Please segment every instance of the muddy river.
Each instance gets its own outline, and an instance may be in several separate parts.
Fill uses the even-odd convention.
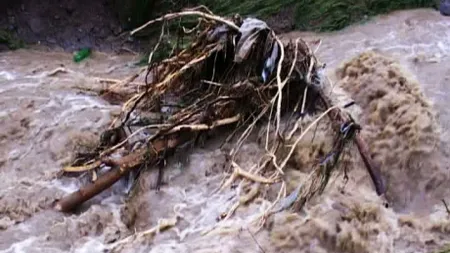
[[[216,192],[223,177],[224,154],[214,142],[198,148],[188,155],[170,162],[160,192],[153,189],[155,175],[149,173],[141,188],[148,190],[127,201],[124,182],[119,182],[112,188],[90,201],[75,214],[62,214],[51,208],[55,200],[73,191],[86,182],[73,178],[58,178],[58,171],[72,159],[75,147],[90,145],[120,110],[120,106],[110,104],[87,90],[93,87],[102,87],[101,78],[121,80],[140,71],[133,63],[139,60],[138,56],[95,53],[90,59],[79,64],[73,63],[71,54],[27,49],[0,53],[0,253],[25,252],[437,252],[450,242],[450,221],[440,198],[432,194],[433,187],[414,200],[414,204],[398,205],[398,209],[384,208],[365,177],[353,177],[348,190],[358,193],[344,195],[335,190],[311,204],[302,214],[282,214],[257,233],[245,226],[271,203],[261,199],[237,211],[234,215],[218,223],[217,218],[228,211],[237,201],[234,188]],[[450,19],[432,10],[399,11],[335,33],[317,34],[295,32],[283,35],[285,39],[301,36],[313,44],[320,38],[322,42],[316,53],[320,60],[326,63],[330,80],[335,83],[340,77],[334,74],[340,63],[368,50],[373,50],[396,59],[420,84],[422,91],[431,102],[441,129],[439,134],[440,152],[439,172],[434,177],[445,178],[448,174],[445,157],[450,155],[450,112],[446,107],[450,100],[450,93],[445,90],[450,80]],[[250,167],[263,152],[256,143],[246,143],[240,154],[241,167]],[[174,220],[174,226],[153,236],[129,237],[137,232],[147,230],[159,223]],[[356,207],[362,210],[353,221],[350,214]],[[420,185],[420,176],[415,178],[411,185]]]

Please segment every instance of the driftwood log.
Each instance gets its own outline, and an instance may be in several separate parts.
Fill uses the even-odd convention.
[[[196,132],[210,130],[215,128],[236,123],[240,118],[239,114],[237,116],[217,121],[209,125],[203,124],[195,125],[177,126],[168,131],[170,135],[151,141],[148,147],[142,148],[130,154],[119,159],[115,159],[105,158],[100,160],[102,164],[113,167],[113,169],[102,175],[94,182],[83,187],[77,191],[70,194],[58,201],[55,205],[55,209],[59,211],[68,212],[76,208],[82,204],[110,187],[128,173],[132,170],[144,163],[150,164],[156,164],[159,159],[166,159],[160,155],[170,150],[174,150],[179,146],[193,139]]]
[[[55,206],[55,209],[60,211],[67,212],[72,210],[79,206],[86,201],[92,198],[110,187],[133,169],[145,162],[150,163],[155,163],[159,158],[160,153],[168,149],[174,148],[181,144],[182,140],[179,138],[175,138],[168,140],[160,139],[152,142],[152,149],[143,148],[132,153],[117,160],[107,159],[102,160],[103,163],[112,167],[113,169],[101,176],[94,182],[83,187],[77,191],[70,194],[57,202]]]

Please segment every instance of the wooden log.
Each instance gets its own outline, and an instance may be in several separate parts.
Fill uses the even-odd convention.
[[[159,158],[159,154],[166,149],[172,149],[186,141],[189,138],[183,138],[184,136],[179,135],[178,138],[164,139],[158,139],[153,141],[151,147],[140,149],[128,155],[116,160],[112,159],[105,159],[101,162],[105,164],[111,165],[115,168],[101,176],[94,182],[79,189],[79,190],[68,195],[63,198],[56,203],[54,208],[59,211],[68,212],[74,209],[93,197],[112,186],[115,183],[122,177],[137,166],[145,162],[149,162],[151,163],[156,162]]]
[[[376,192],[379,196],[384,194],[386,190],[384,182],[378,165],[371,158],[368,146],[361,136],[358,131],[355,137],[354,141],[357,146],[362,159],[369,174],[374,185]],[[328,114],[331,120],[338,128],[342,124],[348,121],[350,118],[343,114],[339,108],[337,108],[333,110]],[[318,95],[321,100],[326,107],[329,108],[332,106],[330,101],[326,95],[325,95],[321,89],[317,89]]]
[[[386,190],[382,177],[379,167],[374,162],[371,158],[369,154],[369,150],[367,145],[362,138],[359,133],[356,136],[355,141],[356,143],[362,159],[365,165],[374,184],[376,191],[378,195],[382,195],[384,194]]]
[[[160,158],[160,154],[166,151],[175,149],[176,147],[193,139],[196,132],[210,130],[214,128],[233,124],[237,122],[241,119],[241,115],[238,114],[232,117],[218,120],[208,125],[206,124],[188,125],[180,125],[173,128],[167,132],[165,136],[151,140],[148,147],[137,150],[130,154],[119,159],[113,159],[105,158],[101,160],[101,163],[116,168],[101,176],[93,183],[85,186],[63,198],[56,203],[54,208],[59,211],[68,212],[110,187],[130,171],[136,167],[146,162],[151,164],[156,162]]]

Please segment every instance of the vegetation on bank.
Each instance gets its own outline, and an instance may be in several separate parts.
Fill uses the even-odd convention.
[[[339,30],[353,23],[359,22],[369,17],[381,14],[385,14],[396,10],[420,8],[436,7],[436,1],[430,0],[342,0],[338,1],[328,0],[303,0],[298,2],[295,9],[296,9],[295,19],[297,28],[303,30],[328,31]]]
[[[294,10],[292,14],[295,21],[296,29],[315,31],[331,31],[341,29],[353,23],[359,22],[373,16],[390,12],[395,10],[421,8],[437,7],[438,1],[432,0],[257,0],[176,0],[161,0],[157,1],[145,0],[133,0],[128,2],[129,8],[123,8],[123,4],[119,5],[123,17],[129,16],[128,24],[135,27],[150,19],[169,11],[175,11],[187,6],[194,6],[200,4],[207,6],[218,15],[227,15],[238,13],[245,15],[250,15],[262,18],[267,18],[284,10]],[[115,0],[119,3],[127,0]]]
[[[5,30],[0,29],[0,44],[4,44],[4,45],[8,46],[8,48],[13,50],[18,49],[24,47],[24,45],[23,41],[20,40],[10,32]]]
[[[125,29],[129,30],[137,27],[141,25],[147,21],[151,19],[162,15],[172,11],[177,11],[187,6],[190,6],[192,1],[186,0],[114,0],[114,7],[117,13],[119,18]],[[209,1],[212,3],[214,1]],[[196,3],[198,0],[195,0]]]
[[[199,5],[205,5],[218,15],[231,15],[237,13],[254,16],[264,19],[282,13],[279,17],[295,21],[295,27],[288,27],[287,29],[295,28],[299,30],[318,31],[331,31],[341,29],[351,24],[365,20],[372,16],[380,14],[384,14],[392,11],[404,9],[438,7],[439,0],[114,0],[115,11],[125,30],[130,30],[137,27],[149,20],[162,15],[168,12],[178,11],[185,7],[193,7]],[[23,47],[24,43],[15,36],[10,31],[0,29],[0,45],[6,45],[11,49],[15,49]],[[160,32],[159,28],[156,26],[138,34],[139,37],[152,37]],[[189,26],[189,21],[184,19],[183,24]],[[285,17],[282,15],[290,15],[290,17]],[[176,29],[169,29],[173,31]]]

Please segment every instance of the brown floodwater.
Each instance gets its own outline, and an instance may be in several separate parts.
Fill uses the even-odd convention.
[[[57,178],[58,171],[73,157],[75,147],[91,145],[121,107],[110,104],[85,89],[102,86],[100,78],[122,80],[140,71],[132,62],[139,60],[137,56],[96,54],[81,64],[73,63],[70,54],[27,49],[0,54],[0,233],[0,253],[23,252],[435,252],[450,242],[450,220],[440,200],[449,194],[445,186],[448,175],[447,157],[450,153],[450,112],[447,108],[450,94],[445,90],[450,78],[450,19],[430,9],[391,13],[335,33],[317,34],[295,32],[283,35],[285,39],[301,36],[314,46],[317,39],[323,40],[316,53],[320,60],[326,63],[330,79],[335,86],[356,101],[360,109],[355,117],[368,127],[362,133],[369,141],[376,160],[384,164],[383,171],[391,184],[386,195],[391,207],[385,208],[383,199],[377,197],[359,159],[351,159],[355,165],[350,171],[350,179],[344,190],[341,177],[337,177],[320,198],[312,200],[300,213],[281,212],[270,218],[264,228],[257,232],[255,224],[271,203],[274,193],[271,187],[255,186],[259,195],[247,205],[240,206],[233,215],[221,221],[217,219],[239,202],[240,195],[254,190],[239,186],[216,192],[224,176],[225,152],[219,149],[217,143],[207,143],[205,147],[197,147],[189,154],[181,154],[170,162],[160,191],[154,191],[155,172],[147,172],[139,183],[139,193],[128,199],[122,182],[88,202],[77,214],[60,214],[51,208],[54,201],[87,182],[74,178]],[[251,142],[244,145],[236,161],[245,169],[251,168],[264,152],[258,144]],[[174,226],[153,236],[129,237],[133,233],[149,229],[162,219],[174,220]],[[289,168],[286,190],[291,191],[309,172],[299,168]],[[312,158],[302,152],[310,147],[305,143],[300,145],[293,164],[306,165]],[[403,68],[376,53],[362,56],[341,67],[342,61],[349,60],[368,50],[372,50],[397,60]],[[325,126],[318,129],[318,142],[329,143]],[[382,99],[369,99],[371,91],[380,91],[387,96]],[[406,83],[406,90],[389,82]]]

